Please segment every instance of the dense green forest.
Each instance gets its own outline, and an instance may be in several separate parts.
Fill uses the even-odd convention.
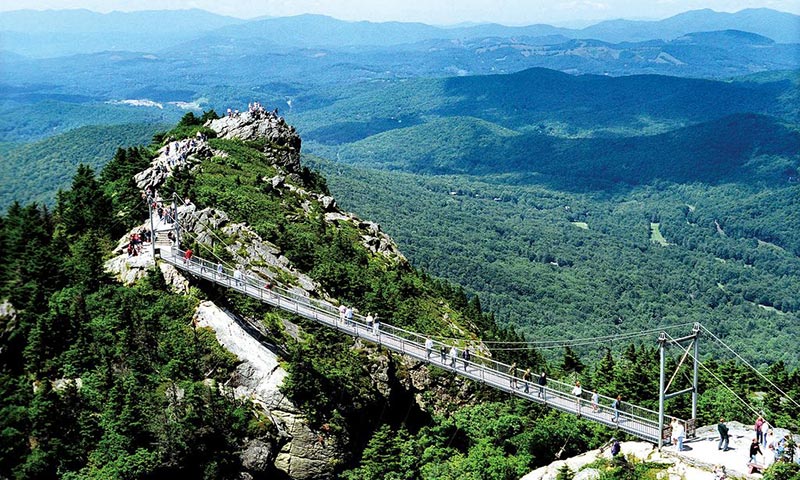
[[[437,412],[420,410],[408,392],[384,398],[364,373],[370,354],[353,348],[353,340],[296,318],[305,335],[299,341],[276,327],[278,311],[199,283],[185,295],[172,294],[155,271],[132,287],[121,286],[103,272],[103,261],[117,238],[145,218],[130,174],[147,164],[151,148],[119,149],[97,180],[90,166],[79,166],[70,188],[59,194],[53,211],[41,206],[13,204],[0,220],[0,293],[17,311],[2,324],[0,430],[0,475],[16,478],[163,478],[179,475],[201,478],[237,478],[242,464],[236,452],[248,438],[267,438],[275,434],[268,418],[221,393],[209,379],[224,383],[237,360],[218,346],[211,331],[192,327],[191,312],[200,300],[211,297],[237,312],[262,319],[274,342],[283,349],[289,376],[283,389],[317,425],[328,423],[334,433],[348,439],[351,455],[338,466],[341,478],[451,478],[512,479],[553,460],[557,454],[571,455],[606,442],[612,431],[472,384],[466,397],[448,375],[433,368],[430,372],[454,392]],[[212,139],[213,146],[228,156],[211,158],[192,174],[176,176],[170,187],[200,204],[222,208],[283,248],[290,260],[337,296],[359,307],[375,309],[390,322],[423,332],[441,332],[443,313],[470,335],[506,341],[519,340],[513,329],[497,327],[492,314],[483,313],[480,299],[408,265],[370,256],[349,227],[321,223],[316,207],[304,216],[300,197],[264,188],[261,178],[275,170],[260,151],[264,144]],[[605,348],[581,361],[570,348],[548,362],[538,351],[498,352],[499,358],[548,371],[553,378],[580,378],[587,387],[652,407],[657,383],[657,355],[654,345],[627,345],[618,355]],[[797,428],[798,411],[774,393],[757,394],[765,388],[753,374],[735,362],[711,361],[706,364],[779,425]],[[729,392],[702,375],[701,423],[711,423],[720,415],[749,422],[751,414]],[[778,362],[769,367],[770,377],[796,399],[800,385],[799,373]],[[325,178],[304,169],[298,187],[326,192]],[[540,192],[540,210],[564,210],[555,193]],[[686,399],[670,402],[670,413],[686,416]],[[467,198],[445,192],[428,198],[461,203]],[[565,219],[564,224],[581,235],[594,232],[575,226]],[[647,239],[636,244],[660,253]],[[172,132],[193,133],[185,124]],[[427,392],[429,403],[436,404],[435,392]],[[387,189],[386,176],[376,187]]]
[[[533,340],[604,335],[664,325],[700,321],[753,362],[764,366],[782,360],[797,366],[793,346],[799,333],[800,244],[793,227],[798,221],[800,193],[796,184],[773,190],[745,189],[739,185],[667,184],[583,194],[556,191],[547,187],[507,183],[506,176],[426,176],[347,167],[318,159],[314,164],[325,173],[331,189],[344,206],[381,223],[416,265],[465,287],[469,293],[479,295],[485,307],[496,314],[502,323],[514,326]],[[657,224],[668,245],[653,242],[653,224]],[[596,349],[583,352],[590,356],[598,354]]]
[[[2,152],[2,162],[0,162],[0,177],[7,180],[0,184],[0,208],[5,209],[15,201],[22,203],[34,202],[52,205],[57,191],[68,187],[70,179],[80,163],[87,164],[97,171],[105,165],[117,148],[123,145],[147,144],[153,134],[164,127],[156,124],[131,124],[122,125],[85,126],[43,140],[16,146],[10,145],[7,150]]]

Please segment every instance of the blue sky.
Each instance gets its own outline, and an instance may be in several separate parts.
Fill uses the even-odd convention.
[[[668,17],[684,11],[705,8],[726,12],[734,12],[742,9],[765,7],[800,14],[800,0],[400,0],[235,0],[231,1],[211,0],[17,0],[0,2],[0,10],[35,9],[65,9],[84,8],[100,12],[197,8],[221,14],[244,18],[263,16],[285,16],[309,13],[329,15],[344,20],[394,21],[413,21],[442,25],[470,22],[494,22],[512,25],[540,23],[579,24],[588,21],[618,18],[639,19],[658,19]]]

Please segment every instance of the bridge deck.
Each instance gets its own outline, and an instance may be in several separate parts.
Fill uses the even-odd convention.
[[[468,362],[461,358],[453,359],[447,354],[443,362],[438,349],[444,345],[449,353],[450,346],[435,340],[432,354],[428,356],[425,346],[426,336],[381,323],[378,329],[367,324],[365,318],[355,314],[352,321],[341,321],[337,307],[325,301],[314,299],[278,287],[266,288],[262,281],[244,273],[240,276],[229,269],[194,256],[188,261],[184,261],[184,251],[164,246],[160,250],[161,259],[183,271],[259,300],[270,305],[322,324],[346,334],[384,347],[393,351],[509,393],[568,413],[579,414],[584,418],[615,428],[650,442],[658,443],[658,412],[624,402],[620,405],[618,422],[612,421],[614,410],[610,407],[612,399],[601,395],[596,412],[592,407],[590,401],[591,392],[584,390],[580,400],[570,393],[574,386],[548,378],[547,386],[542,389],[537,385],[538,375],[532,375],[530,382],[523,382],[518,371],[514,377],[508,373],[510,366],[476,354]],[[667,426],[673,418],[668,416],[664,422]]]

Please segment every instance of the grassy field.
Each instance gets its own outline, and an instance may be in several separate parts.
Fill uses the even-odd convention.
[[[671,245],[666,240],[661,233],[660,228],[660,223],[651,222],[650,227],[651,234],[650,238],[651,242],[656,243],[662,246],[666,246]]]

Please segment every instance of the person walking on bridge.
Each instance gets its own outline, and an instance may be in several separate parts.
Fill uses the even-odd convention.
[[[522,378],[524,390],[525,394],[529,393],[529,387],[531,376],[531,370],[532,369],[528,368],[523,372]]]
[[[429,359],[432,353],[433,345],[433,340],[429,337],[427,337],[425,342],[426,358]]]
[[[517,365],[514,361],[510,367],[509,366],[508,373],[510,376],[509,383],[510,381],[510,386],[515,389],[517,388],[517,384],[516,373]]]
[[[621,395],[618,395],[613,401],[611,405],[613,412],[612,418],[612,422],[617,423],[619,422],[619,410],[621,406]]]
[[[450,366],[454,368],[455,368],[456,362],[457,356],[458,358],[458,353],[457,348],[453,345],[451,348],[449,353],[450,357]]]
[[[546,395],[545,388],[547,384],[547,377],[546,372],[543,371],[539,377],[537,381],[539,388],[538,396],[543,398],[546,402]]]
[[[729,450],[729,433],[728,428],[725,422],[724,418],[720,418],[720,420],[717,426],[719,434],[720,434],[720,438],[718,446],[718,450],[727,451]]]
[[[576,381],[575,385],[572,390],[572,394],[575,396],[576,402],[576,410],[579,417],[581,416],[581,402],[582,390],[580,382]]]

